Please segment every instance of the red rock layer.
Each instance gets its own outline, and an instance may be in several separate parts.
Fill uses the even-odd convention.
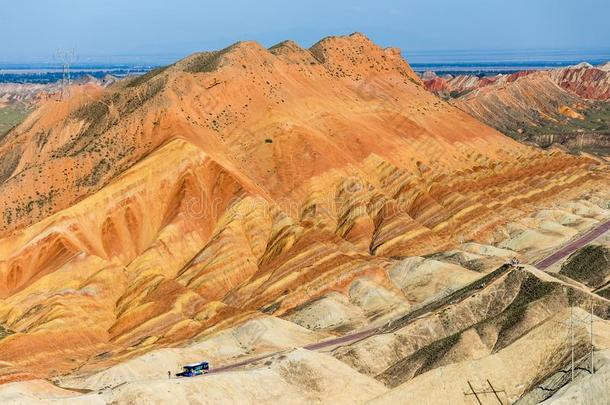
[[[557,69],[542,71],[543,75],[547,76],[558,85],[571,93],[586,99],[605,100],[610,99],[610,70],[605,64],[597,68],[587,64],[580,65]],[[527,70],[505,75],[487,76],[481,77],[470,75],[461,75],[445,77],[428,76],[423,82],[426,88],[433,93],[447,97],[451,94],[459,96],[465,93],[493,84],[502,85],[537,72],[532,70]]]

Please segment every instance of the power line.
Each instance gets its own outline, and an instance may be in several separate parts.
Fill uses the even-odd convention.
[[[589,331],[590,335],[590,364],[591,374],[595,373],[594,366],[594,362],[593,358],[594,356],[593,337],[594,333],[593,332],[593,300],[590,300],[590,321],[589,319],[590,329]]]
[[[570,344],[572,351],[572,360],[570,364],[571,364],[572,374],[572,381],[574,381],[574,307],[570,305]]]
[[[560,322],[562,321],[551,320],[551,322],[557,323],[569,328],[570,325],[568,323]],[[593,337],[594,336],[601,339],[605,339],[608,337],[606,336],[595,333],[593,333]],[[568,339],[570,331],[568,329],[565,339]],[[575,323],[579,322],[580,321],[576,320]],[[584,321],[581,323],[585,323]],[[547,340],[549,339],[544,339]]]
[[[567,384],[574,381],[577,370],[588,371],[591,375],[595,372],[593,359],[594,355],[594,348],[593,335],[601,339],[606,338],[593,332],[593,323],[596,322],[593,318],[594,310],[594,304],[591,299],[589,316],[580,318],[574,314],[574,307],[570,305],[570,320],[569,325],[567,322],[552,320],[551,321],[562,325],[567,328],[567,333],[564,339],[568,340],[569,333],[571,358],[570,365],[568,370],[558,370],[557,373],[570,374],[566,380],[562,378],[563,382],[560,381],[559,385],[553,388],[546,388],[543,386],[538,386],[539,389],[555,392]],[[576,324],[588,324],[587,332],[589,333],[589,352],[579,359],[575,359],[576,354],[575,349],[577,344],[575,339],[576,331]],[[578,340],[582,343],[582,338]],[[589,359],[586,358],[588,354]]]

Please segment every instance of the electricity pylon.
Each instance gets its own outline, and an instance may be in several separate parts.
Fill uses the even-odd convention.
[[[62,78],[60,84],[60,99],[66,99],[70,94],[71,79],[70,72],[70,65],[74,62],[75,58],[75,50],[73,49],[64,50],[59,48],[56,52],[56,56],[60,63],[62,68]]]

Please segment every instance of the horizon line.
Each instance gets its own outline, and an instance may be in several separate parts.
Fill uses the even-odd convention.
[[[582,53],[581,60],[588,58],[601,59],[606,58],[610,59],[610,48],[522,48],[472,49],[434,49],[406,50],[400,47],[402,56],[410,63],[410,59],[424,57],[429,57],[430,61],[419,61],[414,63],[440,63],[444,61],[433,61],[433,57],[482,57],[486,55],[495,56],[511,54],[511,60],[501,59],[475,60],[470,58],[469,62],[515,62],[520,60],[524,62],[559,62],[563,60],[532,59],[533,56],[544,57],[544,56],[571,57],[562,61],[575,61],[579,59],[577,53]],[[106,64],[110,66],[139,64],[160,66],[160,64],[179,60],[192,54],[198,52],[210,51],[210,49],[168,53],[128,53],[106,54],[84,54],[78,57],[81,61],[76,61],[73,66],[97,64],[101,65]],[[24,58],[0,57],[0,67],[23,66],[59,66],[60,64],[53,56],[43,55]],[[112,59],[122,59],[122,61],[112,61]],[[460,63],[460,59],[453,62]]]

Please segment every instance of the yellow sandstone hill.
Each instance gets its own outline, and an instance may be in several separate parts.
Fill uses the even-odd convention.
[[[281,315],[312,299],[335,291],[344,293],[354,279],[366,275],[391,289],[385,272],[397,257],[435,253],[468,241],[492,244],[507,236],[506,223],[533,211],[537,206],[608,185],[607,168],[595,160],[554,151],[543,151],[517,143],[426,91],[397,49],[381,49],[361,34],[325,38],[307,50],[288,40],[267,50],[254,42],[240,42],[220,51],[199,53],[140,77],[123,80],[105,89],[85,85],[67,101],[49,101],[0,141],[0,370],[3,381],[53,376],[81,369],[99,369],[158,347],[171,346],[242,322],[263,313]]]

